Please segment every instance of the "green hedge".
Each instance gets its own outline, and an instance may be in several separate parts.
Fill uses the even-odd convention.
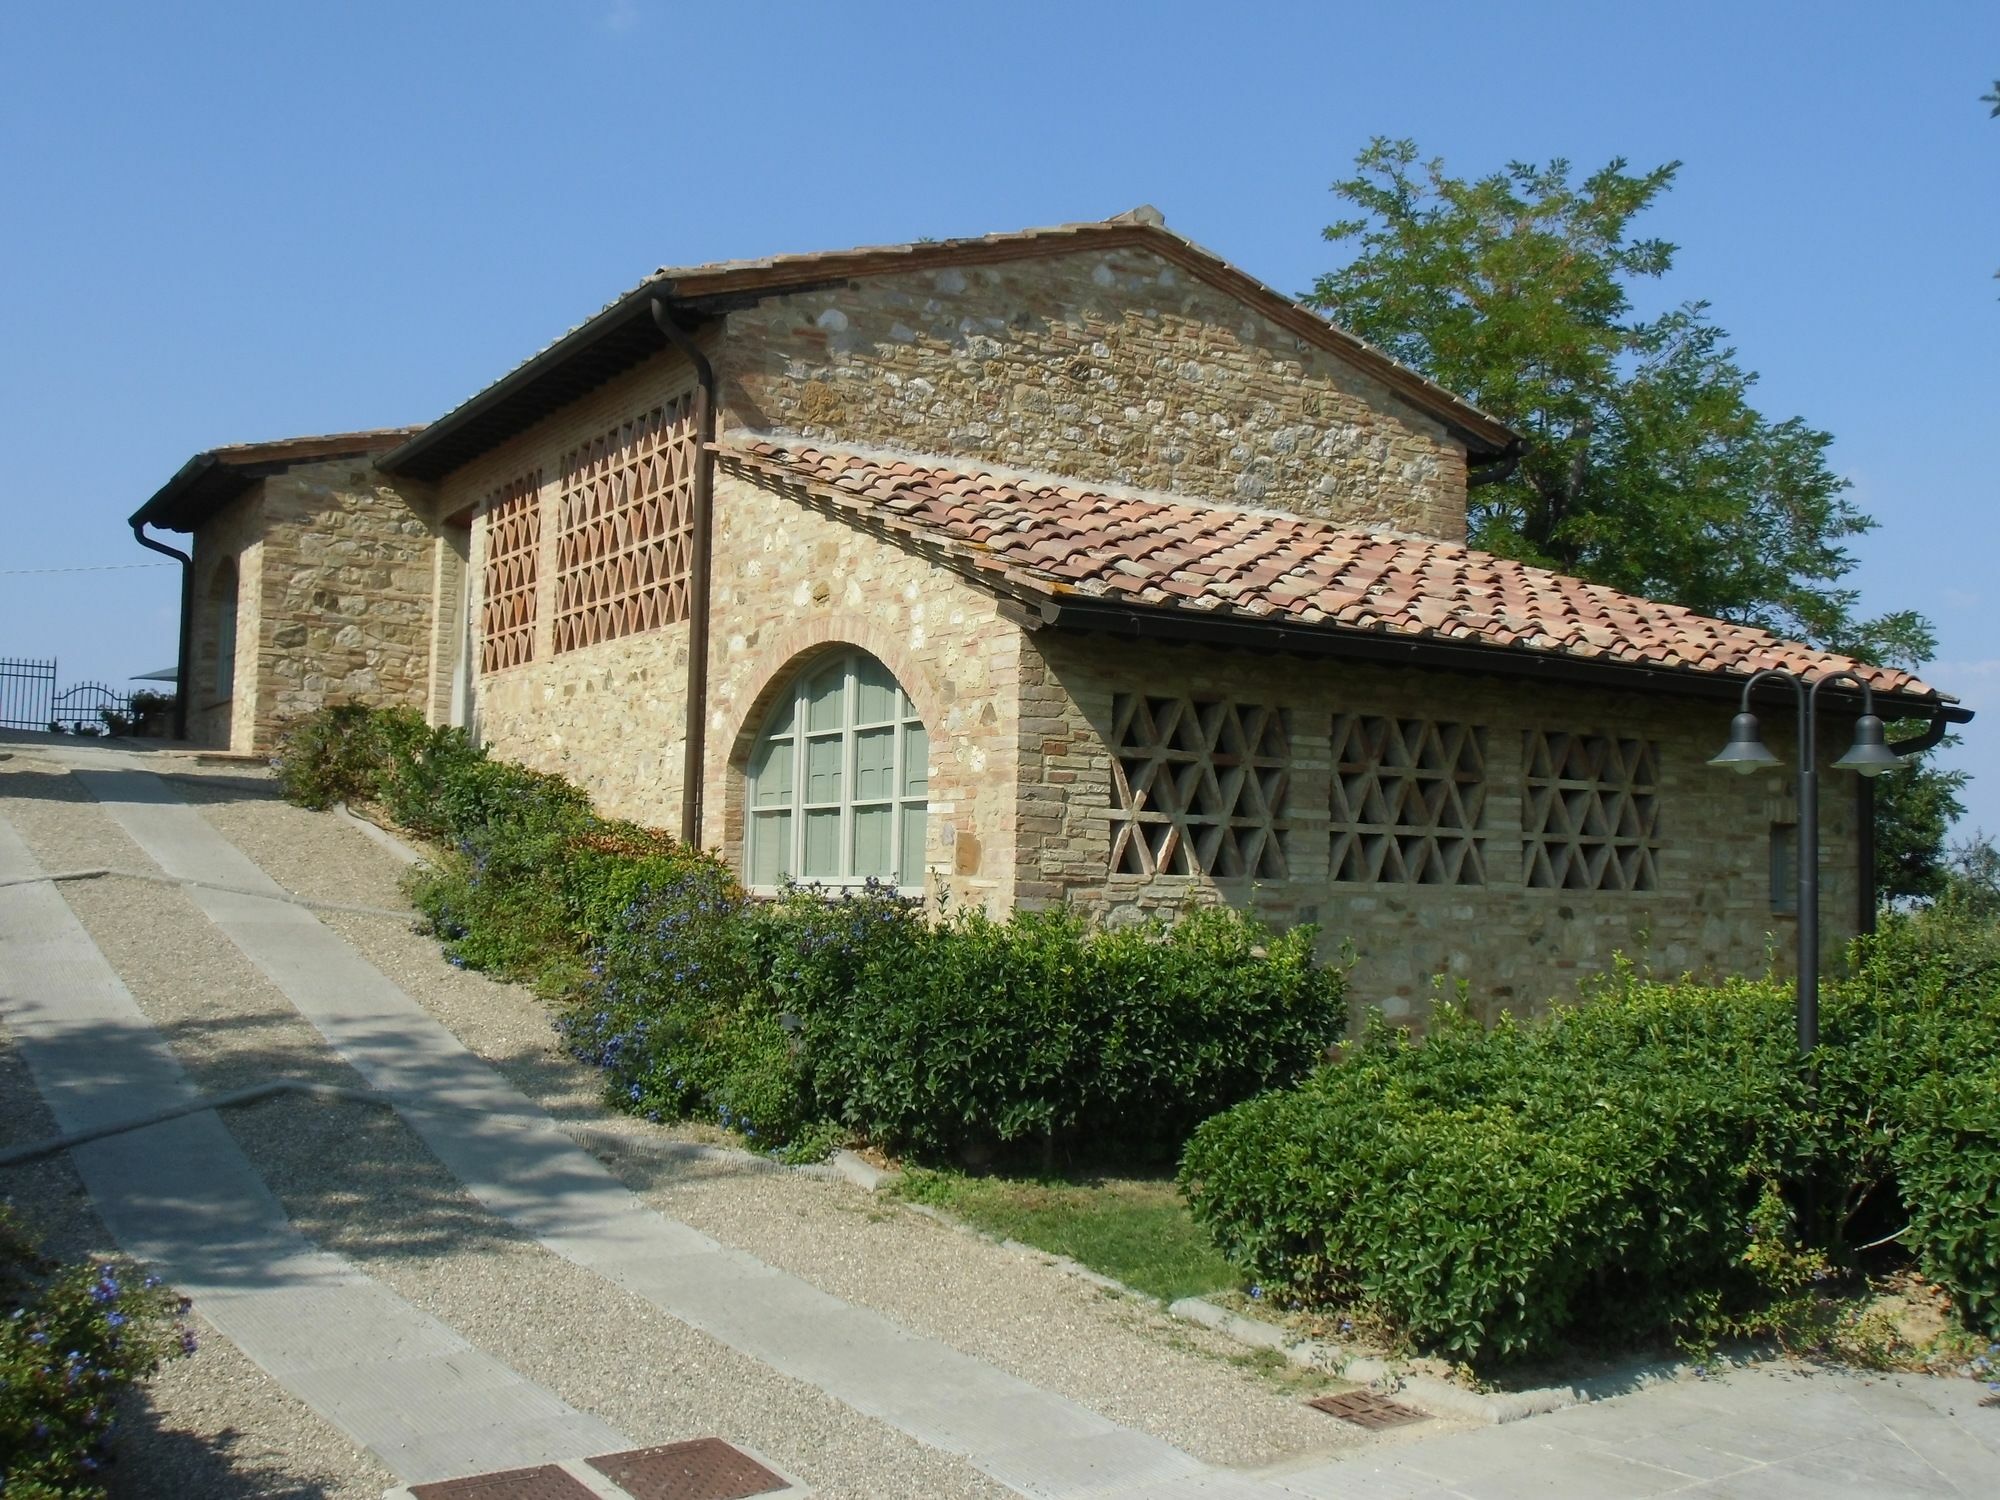
[[[1623,974],[1584,1004],[1537,1023],[1504,1023],[1490,1031],[1447,1009],[1421,1044],[1378,1023],[1349,1054],[1296,1087],[1251,1101],[1201,1126],[1184,1155],[1181,1182],[1193,1210],[1246,1275],[1303,1304],[1366,1309],[1422,1344],[1472,1361],[1545,1355],[1578,1338],[1629,1336],[1739,1315],[1779,1296],[1815,1246],[1841,1265],[1851,1246],[1893,1235],[1954,1298],[1970,1326],[1993,1330],[2000,1301],[2000,986],[1985,938],[1903,920],[1861,951],[1856,976],[1825,995],[1821,1051],[1809,1071],[1794,1052],[1792,989],[1778,983],[1656,984]]]
[[[558,1024],[570,1050],[607,1072],[607,1096],[623,1108],[660,1117],[712,1117],[764,1144],[809,1152],[842,1131],[913,1154],[1174,1152],[1202,1117],[1310,1069],[1346,1027],[1343,974],[1313,961],[1311,928],[1277,936],[1232,912],[1198,911],[1178,921],[1101,932],[1069,912],[928,922],[913,903],[875,885],[837,895],[799,888],[777,902],[750,901],[718,860],[649,831],[597,817],[576,787],[487,757],[457,730],[428,728],[409,712],[325,709],[288,733],[279,764],[289,796],[312,807],[343,798],[374,801],[441,849],[413,892],[454,962],[528,980],[567,1002]]]
[[[1069,911],[926,921],[915,904],[878,887],[832,896],[800,888],[774,904],[748,901],[723,877],[687,874],[639,898],[598,953],[589,984],[563,1025],[573,1049],[610,1073],[613,1098],[660,1116],[709,1113],[761,1141],[788,1141],[815,1122],[830,1122],[890,1149],[932,1157],[999,1153],[1172,1154],[1201,1118],[1312,1067],[1345,1023],[1342,975],[1313,962],[1309,928],[1278,937],[1232,912],[1195,911],[1176,923],[1102,932]]]

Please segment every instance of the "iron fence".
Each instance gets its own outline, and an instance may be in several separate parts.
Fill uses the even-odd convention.
[[[42,660],[0,658],[0,728],[89,734],[105,732],[115,717],[128,727],[135,721],[134,695],[97,680],[77,683],[60,692],[56,690],[58,663],[56,659]]]
[[[132,718],[131,694],[121,692],[102,682],[83,682],[75,685],[53,696],[47,727],[72,732],[82,728],[87,732],[101,732],[108,724],[107,715],[115,715],[128,721]]]
[[[53,718],[57,664],[55,660],[39,661],[0,658],[0,728],[47,730]]]

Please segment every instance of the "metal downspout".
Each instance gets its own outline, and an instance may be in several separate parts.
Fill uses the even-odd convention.
[[[655,296],[649,306],[657,329],[693,364],[697,382],[695,409],[695,466],[691,486],[691,551],[688,603],[689,625],[686,727],[680,838],[684,844],[699,845],[701,840],[708,669],[711,558],[713,449],[716,402],[714,367],[689,335],[674,319],[665,300]]]
[[[1875,792],[1873,779],[1861,776],[1858,780],[1857,809],[1861,873],[1859,882],[1860,902],[1858,930],[1865,935],[1876,931],[1878,896],[1875,875]],[[1950,723],[1941,711],[1936,711],[1923,733],[1907,740],[1891,742],[1887,748],[1899,756],[1919,755],[1937,746],[1949,731]]]
[[[179,641],[176,668],[176,693],[173,724],[175,740],[186,741],[189,700],[190,647],[192,630],[193,603],[191,569],[191,554],[148,537],[145,533],[145,522],[135,519],[131,524],[134,536],[140,545],[175,559],[181,563],[181,590],[179,620]]]

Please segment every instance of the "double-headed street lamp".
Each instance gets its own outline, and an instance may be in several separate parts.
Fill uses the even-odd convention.
[[[1844,680],[1861,688],[1864,712],[1855,724],[1853,743],[1833,766],[1870,778],[1901,765],[1901,759],[1887,746],[1883,722],[1875,713],[1870,686],[1852,671],[1840,670],[1810,681],[1782,669],[1765,669],[1752,676],[1743,689],[1741,709],[1732,722],[1728,745],[1708,763],[1748,774],[1781,764],[1762,741],[1757,717],[1750,709],[1751,694],[1768,679],[1789,683],[1795,694],[1798,716],[1798,744],[1796,852],[1798,944],[1797,1042],[1802,1055],[1810,1055],[1818,1043],[1819,920],[1818,916],[1818,772],[1816,754],[1816,723],[1819,691],[1827,684]]]

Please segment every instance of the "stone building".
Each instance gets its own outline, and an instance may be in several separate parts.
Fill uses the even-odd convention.
[[[350,554],[286,544],[287,562],[242,560],[292,522],[264,502],[201,512],[192,584],[201,599],[203,549],[236,557],[241,598],[260,588],[260,687],[231,713],[241,743],[262,744],[273,719],[331,695],[422,704],[435,721],[469,722],[497,753],[580,781],[607,811],[676,829],[726,853],[752,887],[881,879],[959,908],[1072,901],[1115,918],[1217,900],[1319,927],[1328,954],[1353,944],[1357,999],[1409,1013],[1440,974],[1463,978],[1482,1005],[1533,1008],[1620,950],[1674,971],[1758,969],[1792,942],[1782,856],[1796,812],[1778,786],[1709,770],[1744,680],[1761,667],[1860,674],[1886,710],[1943,723],[1970,715],[1917,679],[1483,554],[1465,546],[1468,478],[1519,451],[1506,427],[1138,212],[1109,221],[972,239],[662,270],[452,412],[310,490]],[[1825,931],[1837,943],[1869,904],[1857,798],[1845,790],[1824,799]],[[356,634],[362,568],[396,607]],[[1837,715],[1861,712],[1853,691],[1828,689]]]
[[[280,724],[332,701],[425,705],[429,699],[439,529],[374,469],[374,458],[412,436],[418,429],[400,428],[222,447],[195,455],[129,519],[142,542],[148,527],[193,534],[190,554],[146,542],[183,560],[182,632],[178,694],[184,737],[246,755],[270,750]]]

